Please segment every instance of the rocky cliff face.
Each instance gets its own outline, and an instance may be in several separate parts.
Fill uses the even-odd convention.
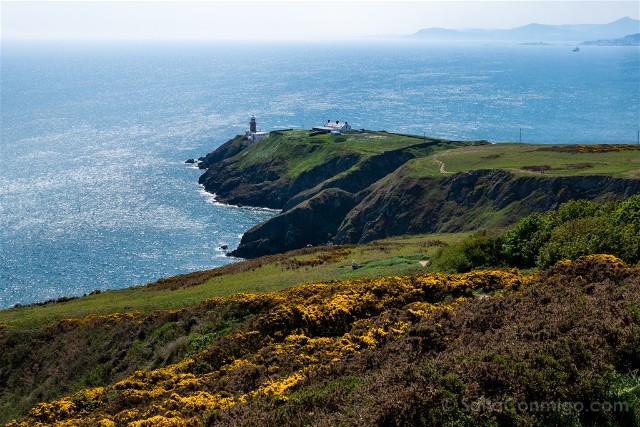
[[[363,243],[394,235],[466,231],[484,227],[496,227],[514,224],[519,218],[534,212],[548,211],[571,199],[594,199],[605,200],[620,199],[640,192],[640,180],[630,180],[596,176],[543,178],[533,177],[516,177],[505,171],[481,170],[442,178],[415,178],[398,173],[391,179],[385,180],[355,194],[336,189],[329,189],[268,221],[253,228],[246,233],[234,255],[242,257],[253,257],[331,241],[337,243]]]
[[[334,188],[322,191],[318,194],[264,223],[258,225],[247,231],[243,236],[242,241],[238,248],[232,252],[233,256],[248,258],[277,253],[299,248],[310,244],[315,245],[331,241],[346,216],[355,206],[356,198],[354,194]]]
[[[262,162],[244,166],[240,160],[230,160],[250,145],[248,141],[236,137],[222,145],[218,149],[206,156],[200,166],[208,170],[198,179],[208,192],[215,193],[219,202],[237,205],[259,206],[275,209],[283,209],[289,200],[298,193],[310,189],[323,182],[347,170],[359,161],[359,156],[352,154],[333,158],[321,166],[304,172],[293,178],[288,175],[286,162],[278,157],[267,157]],[[312,155],[315,151],[322,148],[316,145],[309,145],[306,152],[296,154],[300,156]]]
[[[551,210],[571,199],[609,200],[625,198],[640,192],[640,180],[594,176],[545,177],[516,175],[503,170],[481,170],[438,177],[416,176],[407,165],[407,161],[427,154],[434,144],[424,143],[363,158],[354,153],[338,156],[293,178],[287,172],[286,162],[276,156],[243,167],[238,155],[247,145],[239,138],[227,142],[201,163],[208,168],[200,180],[208,191],[215,193],[221,202],[283,209],[282,213],[246,232],[238,248],[231,253],[235,256],[250,258],[328,242],[343,243],[362,243],[394,235],[422,233],[467,231],[483,227],[508,226],[527,214]],[[323,148],[309,144],[302,156],[313,155],[314,151]]]
[[[640,180],[618,179],[601,176],[555,177],[517,177],[505,171],[497,170],[479,170],[474,172],[456,174],[445,178],[413,178],[400,171],[396,174],[396,179],[377,184],[367,196],[348,213],[336,233],[335,241],[342,243],[366,242],[393,235],[439,232],[452,232],[473,230],[482,227],[498,227],[512,224],[522,217],[534,212],[542,212],[555,209],[561,204],[572,199],[607,200],[622,199],[640,192]]]

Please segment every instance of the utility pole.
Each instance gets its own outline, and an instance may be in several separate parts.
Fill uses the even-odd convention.
[[[522,128],[520,128],[519,133],[519,142],[522,143]]]

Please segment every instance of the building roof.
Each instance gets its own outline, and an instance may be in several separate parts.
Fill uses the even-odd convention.
[[[339,131],[345,128],[345,126],[348,127],[348,122],[327,122],[327,123],[321,126],[314,126],[313,128],[314,130],[333,131]]]

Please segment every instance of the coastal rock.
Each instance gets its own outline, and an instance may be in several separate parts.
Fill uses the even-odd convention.
[[[200,178],[199,182],[211,193],[215,193],[218,201],[235,205],[258,206],[276,209],[282,209],[292,197],[301,192],[311,188],[347,170],[357,163],[359,156],[355,154],[350,154],[329,159],[326,163],[292,177],[287,172],[287,164],[279,157],[268,158],[263,162],[244,167],[240,165],[241,161],[234,156],[241,151],[242,141],[237,138],[229,141],[208,156],[201,165],[207,165],[207,171]],[[301,156],[313,155],[320,147],[310,145],[304,148],[308,151],[297,154]]]
[[[353,194],[339,189],[332,188],[323,191],[307,200],[264,223],[257,225],[245,233],[238,248],[231,253],[232,256],[248,258],[277,253],[312,245],[325,244],[329,235],[333,237],[345,216],[355,206],[355,198]]]
[[[601,176],[553,177],[530,177],[516,176],[503,170],[479,170],[471,172],[457,174],[444,178],[412,178],[402,171],[397,174],[397,178],[378,185],[351,211],[347,214],[335,237],[337,243],[362,243],[394,235],[426,233],[468,231],[484,227],[504,227],[512,224],[522,217],[532,213],[549,211],[572,199],[584,199],[604,201],[622,199],[640,192],[640,180],[621,179]]]
[[[247,147],[250,144],[244,135],[237,135],[237,136],[227,141],[215,150],[202,158],[200,164],[200,169],[206,169],[218,162],[234,156]]]

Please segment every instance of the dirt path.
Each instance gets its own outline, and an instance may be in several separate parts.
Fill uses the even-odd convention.
[[[434,156],[435,161],[438,163],[439,167],[439,172],[442,174],[448,174],[452,172],[447,172],[445,169],[445,163],[438,159]]]

